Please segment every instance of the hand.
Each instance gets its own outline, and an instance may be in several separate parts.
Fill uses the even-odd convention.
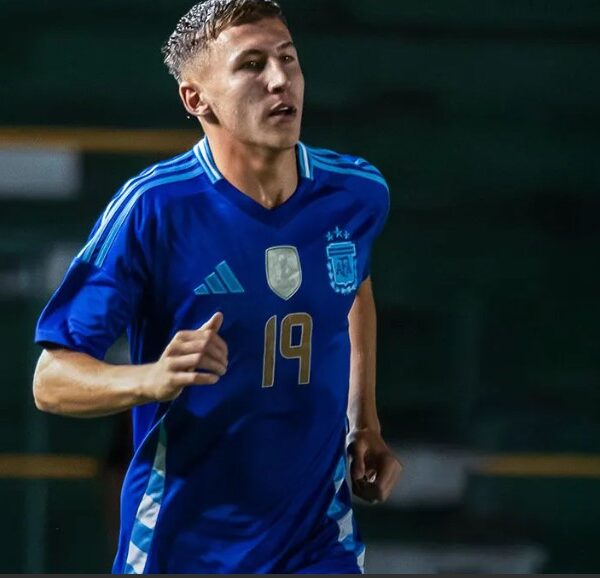
[[[350,461],[350,471],[353,493],[364,500],[373,504],[385,501],[389,496],[400,475],[402,467],[383,440],[379,432],[365,429],[352,431],[347,438]]]
[[[148,372],[143,386],[143,395],[150,401],[170,401],[178,397],[185,387],[196,385],[209,385],[217,383],[221,377],[226,373],[228,365],[228,349],[226,343],[218,334],[223,322],[223,314],[219,312],[197,330],[187,331],[179,331],[165,349],[159,361],[148,366]],[[195,372],[199,369],[207,370],[201,373]]]

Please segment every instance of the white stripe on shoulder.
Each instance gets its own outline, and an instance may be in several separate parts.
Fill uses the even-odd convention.
[[[307,147],[301,141],[298,144],[299,155],[301,160],[300,164],[304,174],[302,176],[309,179],[312,179],[311,165],[308,151]]]
[[[102,237],[114,216],[130,195],[139,187],[165,174],[171,173],[189,168],[196,163],[195,159],[190,150],[182,155],[176,157],[170,161],[154,165],[137,176],[131,179],[122,187],[120,191],[109,204],[103,214],[100,225],[94,235],[86,244],[77,256],[84,261],[90,261],[93,254],[99,241]]]
[[[147,191],[162,185],[191,179],[197,177],[205,171],[197,165],[195,168],[191,169],[184,173],[175,174],[168,176],[163,176],[136,188],[134,192],[129,196],[127,204],[116,219],[107,235],[94,263],[98,268],[102,266],[111,247],[120,230],[139,198]]]
[[[313,166],[320,168],[322,170],[337,174],[354,176],[364,178],[380,184],[389,192],[389,188],[386,181],[380,174],[365,170],[357,165],[348,166],[326,161],[324,159],[311,155]]]
[[[317,149],[311,148],[310,153],[313,157],[325,163],[354,169],[358,168],[377,175],[382,176],[381,172],[374,166],[363,158],[358,157],[344,158],[344,156],[329,150],[323,149]]]
[[[212,158],[206,137],[194,146],[193,151],[201,165],[204,169],[211,182],[214,183],[223,178]]]

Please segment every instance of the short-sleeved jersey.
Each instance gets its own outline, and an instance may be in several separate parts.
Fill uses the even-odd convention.
[[[55,344],[102,359],[114,340],[127,331],[132,364],[156,362],[177,331],[199,329],[217,310],[225,314],[221,334],[229,348],[229,369],[216,385],[188,387],[172,403],[153,403],[133,408],[134,454],[123,484],[120,541],[113,570],[117,573],[274,573],[319,572],[356,573],[362,570],[364,550],[353,518],[346,476],[345,444],[350,352],[348,314],[359,286],[368,277],[371,246],[383,225],[390,205],[387,186],[379,171],[362,159],[298,144],[296,148],[299,178],[298,188],[286,202],[269,211],[230,184],[216,166],[206,138],[187,153],[149,168],[125,184],[112,199],[39,319],[35,341]]]

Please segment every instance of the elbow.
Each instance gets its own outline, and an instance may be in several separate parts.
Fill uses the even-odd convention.
[[[51,394],[51,388],[45,379],[44,380],[43,372],[36,372],[33,383],[33,396],[36,408],[41,411],[49,413],[58,413],[58,406],[56,398]]]
[[[52,378],[50,369],[51,363],[45,351],[38,362],[33,379],[33,396],[35,405],[38,410],[49,413],[57,414],[61,413],[59,400],[52,382]]]

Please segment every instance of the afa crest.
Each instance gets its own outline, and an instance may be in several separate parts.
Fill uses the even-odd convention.
[[[347,295],[356,290],[358,282],[357,263],[357,253],[355,243],[350,240],[350,236],[348,232],[336,227],[335,231],[327,233],[327,240],[331,242],[327,246],[326,250],[328,261],[327,265],[329,274],[330,284],[333,290],[340,294]]]

